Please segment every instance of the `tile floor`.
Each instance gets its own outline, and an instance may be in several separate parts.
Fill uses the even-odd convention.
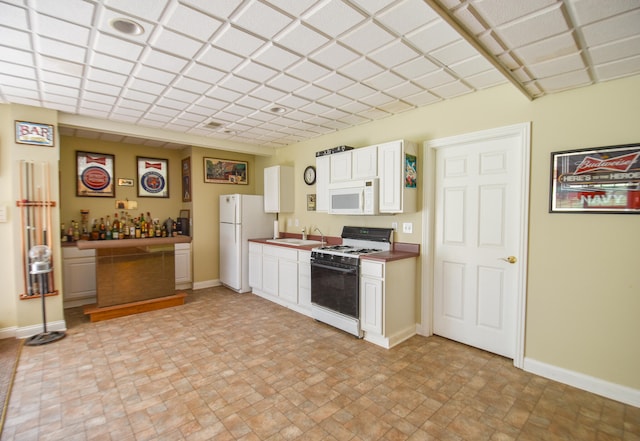
[[[345,440],[640,440],[640,410],[515,369],[510,360],[437,337],[415,337],[391,350],[382,349],[250,294],[239,295],[221,287],[191,292],[184,306],[91,324],[76,309],[67,311],[68,336],[62,340],[42,347],[24,347],[1,440]]]

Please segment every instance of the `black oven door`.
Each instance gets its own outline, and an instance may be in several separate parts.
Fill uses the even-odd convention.
[[[317,305],[340,313],[358,319],[359,317],[359,283],[358,270],[357,266],[335,266],[331,264],[320,263],[311,261],[311,302]]]

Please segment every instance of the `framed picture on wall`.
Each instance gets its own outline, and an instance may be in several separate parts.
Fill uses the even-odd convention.
[[[248,184],[248,166],[247,162],[221,159],[208,158],[204,157],[204,183],[220,183],[246,185]]]
[[[49,124],[45,124],[22,121],[15,121],[15,141],[19,144],[26,144],[39,146],[54,147],[54,126]]]
[[[168,159],[164,159],[144,157],[137,157],[137,174],[138,196],[143,197],[169,198],[168,173]]]
[[[115,197],[114,172],[115,174],[114,155],[91,152],[76,151],[77,175],[76,195],[83,197]]]
[[[550,212],[589,213],[607,213],[640,214],[640,144],[623,145],[553,152],[551,156]]]
[[[190,157],[186,158],[182,159],[182,167],[181,171],[182,175],[182,202],[191,202],[191,164]]]

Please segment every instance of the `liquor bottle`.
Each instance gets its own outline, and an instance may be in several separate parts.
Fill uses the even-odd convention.
[[[135,223],[135,238],[138,239],[142,237],[141,226],[141,224],[139,220],[136,220]]]
[[[99,240],[105,240],[106,238],[106,229],[104,221],[104,218],[101,218],[100,222],[99,231]]]
[[[93,222],[91,234],[91,240],[98,240],[99,238],[99,232],[97,222],[97,221],[94,217]]]
[[[132,239],[136,238],[135,233],[136,230],[133,218],[130,218],[129,221],[129,238]]]
[[[110,217],[108,214],[106,218],[105,233],[105,239],[107,240],[111,240],[112,238],[112,228],[111,224]]]
[[[66,242],[67,240],[67,236],[64,223],[61,223],[61,228],[60,226],[61,231],[60,234],[60,238],[62,242]]]
[[[80,230],[79,225],[77,222],[73,222],[73,241],[78,241],[80,238]]]
[[[144,213],[141,213],[140,216],[140,229],[141,233],[140,236],[142,238],[146,238],[146,235],[147,223],[144,217]]]
[[[155,236],[157,237],[161,237],[162,235],[160,224],[158,219],[157,221],[156,219],[155,224]]]
[[[114,215],[114,221],[112,227],[112,239],[117,240],[119,239],[120,226],[119,224],[118,215],[116,212]]]

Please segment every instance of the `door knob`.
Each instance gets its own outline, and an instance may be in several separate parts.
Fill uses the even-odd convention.
[[[517,258],[514,256],[508,256],[507,258],[503,258],[503,260],[511,264],[515,264],[517,262]]]

